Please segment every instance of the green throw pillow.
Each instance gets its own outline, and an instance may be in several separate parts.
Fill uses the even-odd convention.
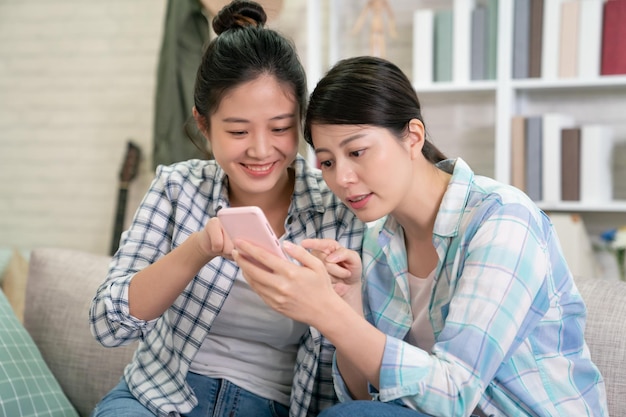
[[[77,413],[67,398],[45,362],[29,334],[18,320],[4,293],[0,290],[0,416],[13,417],[78,417]]]

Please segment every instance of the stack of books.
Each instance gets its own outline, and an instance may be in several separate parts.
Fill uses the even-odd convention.
[[[579,78],[587,79],[605,75],[626,74],[626,0],[513,0],[513,28],[512,79],[540,78],[545,79]],[[413,82],[417,85],[426,85],[436,82],[451,82],[459,84],[471,81],[496,79],[498,30],[498,0],[453,0],[453,7],[446,9],[419,9],[414,12],[413,27]]]
[[[587,79],[603,75],[626,74],[626,0],[514,0],[512,77],[516,79],[533,78],[553,79],[564,78],[576,78]]]
[[[498,5],[496,0],[454,0],[452,9],[420,9],[415,11],[413,25],[413,83],[420,85],[436,82],[450,82],[461,83],[478,80],[492,80],[496,78],[497,52]]]
[[[538,116],[514,116],[511,125],[511,184],[525,192],[534,201],[551,204],[566,201],[576,201],[594,205],[611,202],[613,195],[612,160],[613,138],[613,130],[608,126],[597,124],[577,125],[571,117],[562,114],[551,113]]]

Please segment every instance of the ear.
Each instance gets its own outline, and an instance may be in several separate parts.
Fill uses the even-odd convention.
[[[422,150],[425,140],[425,131],[423,123],[417,119],[411,119],[408,124],[408,142],[412,158],[422,155]]]
[[[208,124],[206,118],[200,114],[197,110],[195,106],[193,106],[192,111],[193,116],[197,126],[199,130],[207,140],[209,140],[208,129]]]

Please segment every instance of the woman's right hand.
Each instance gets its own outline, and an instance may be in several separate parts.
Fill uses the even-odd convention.
[[[232,260],[232,251],[235,247],[223,228],[221,222],[216,216],[210,219],[202,230],[198,232],[198,236],[197,240],[198,244],[198,249],[202,255],[212,259],[219,256]]]

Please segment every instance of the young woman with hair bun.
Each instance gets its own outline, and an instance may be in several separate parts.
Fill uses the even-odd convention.
[[[106,279],[98,289],[90,309],[91,331],[102,346],[115,347],[139,340],[138,349],[120,381],[96,406],[92,417],[186,416],[241,417],[304,417],[316,414],[338,401],[332,385],[332,357],[334,349],[316,329],[279,314],[266,305],[243,278],[238,265],[230,256],[234,245],[225,234],[216,213],[223,207],[258,206],[263,210],[277,237],[297,244],[306,238],[329,238],[360,252],[364,224],[329,191],[318,170],[312,167],[297,153],[307,95],[305,72],[291,42],[277,32],[265,27],[266,15],[261,5],[251,1],[232,1],[213,18],[213,27],[218,36],[208,44],[196,77],[193,114],[198,127],[211,148],[214,160],[191,160],[158,167],[156,176],[138,209],[129,229],[122,235],[120,247],[113,259]]]

